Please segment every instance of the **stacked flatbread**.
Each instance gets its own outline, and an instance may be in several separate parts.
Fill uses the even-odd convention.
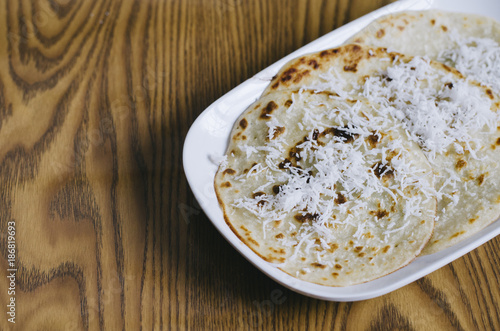
[[[500,142],[500,102],[495,91],[485,79],[479,82],[449,66],[420,56],[414,57],[372,46],[350,44],[338,48],[304,56],[287,63],[274,78],[261,97],[240,116],[233,129],[226,156],[215,177],[215,189],[227,223],[238,237],[260,256],[294,277],[323,285],[346,286],[373,280],[405,266],[424,250],[429,253],[442,249],[470,235],[496,219],[500,213],[500,157],[496,149]],[[409,22],[402,31],[393,18],[382,28],[380,21],[352,39],[356,42],[370,42],[370,32],[374,31],[377,41],[394,30],[411,33],[409,26],[418,24],[405,18],[401,22]],[[441,19],[447,18],[446,28],[460,45],[461,36],[454,15],[441,13],[417,13],[412,15],[445,26]],[[447,56],[448,62],[459,63],[452,41],[446,49],[433,51],[432,58]],[[481,64],[494,71],[498,62],[494,56],[491,61]],[[463,38],[476,38],[473,33]],[[474,40],[471,47],[481,44]]]

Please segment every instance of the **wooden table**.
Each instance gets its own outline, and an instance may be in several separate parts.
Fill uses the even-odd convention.
[[[241,82],[292,51],[339,26],[390,2],[386,0],[312,0],[247,1],[237,0],[192,1],[44,0],[25,1],[5,0],[0,2],[0,246],[0,299],[3,309],[0,322],[1,330],[145,329],[236,329],[433,330],[500,330],[500,256],[500,242],[497,238],[434,273],[399,290],[379,298],[355,303],[324,302],[297,294],[272,281],[243,258],[218,233],[196,203],[184,177],[181,160],[183,142],[189,126],[208,105]],[[15,258],[9,259],[9,225],[15,227]],[[8,322],[9,301],[15,297],[15,324]],[[15,269],[14,295],[9,293],[11,270]]]

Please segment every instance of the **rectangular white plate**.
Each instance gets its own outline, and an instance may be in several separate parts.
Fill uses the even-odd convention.
[[[420,257],[407,266],[391,274],[367,283],[345,287],[327,287],[299,280],[290,276],[259,257],[232,232],[225,222],[214,191],[213,182],[217,167],[212,158],[224,155],[233,125],[240,114],[261,95],[271,79],[286,62],[301,55],[338,46],[374,19],[387,14],[405,10],[439,9],[458,12],[474,13],[492,17],[500,21],[500,0],[400,0],[373,12],[333,31],[301,48],[265,69],[229,92],[208,107],[196,120],[191,127],[186,137],[183,153],[184,170],[192,191],[206,214],[226,240],[248,260],[271,278],[294,291],[316,298],[334,301],[354,301],[372,298],[388,293],[412,282],[436,270],[467,253],[500,234],[500,219],[478,233],[454,246],[434,254]]]

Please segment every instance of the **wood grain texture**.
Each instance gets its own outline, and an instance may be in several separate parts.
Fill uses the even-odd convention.
[[[189,1],[115,0],[3,0],[0,4],[0,301],[5,308],[8,301],[7,222],[16,224],[16,325],[9,323],[2,310],[0,329],[39,330],[263,329],[404,330],[500,330],[500,239],[493,240],[460,259],[422,279],[383,297],[356,303],[325,302],[299,295],[270,280],[230,247],[210,223],[190,193],[181,164],[182,144],[190,124],[210,103],[252,75],[306,43],[370,11],[387,4],[390,0],[313,0],[244,1],[240,0]]]

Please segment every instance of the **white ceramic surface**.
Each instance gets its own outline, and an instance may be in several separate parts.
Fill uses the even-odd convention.
[[[290,276],[259,257],[241,241],[230,229],[225,222],[213,189],[213,180],[218,166],[213,160],[224,154],[232,126],[239,115],[253,102],[258,98],[271,79],[286,62],[300,55],[338,46],[377,17],[398,11],[409,10],[437,9],[480,14],[492,17],[500,21],[500,0],[400,0],[360,18],[327,34],[294,52],[260,72],[223,96],[205,110],[192,125],[185,139],[183,154],[184,170],[190,186],[201,207],[214,225],[230,244],[255,266],[277,282],[297,292],[316,298],[333,301],[354,301],[372,298],[388,293],[412,282],[428,274],[458,258],[500,234],[500,219],[478,233],[454,246],[432,255],[420,257],[407,266],[391,274],[367,283],[345,287],[328,287],[302,281]]]

